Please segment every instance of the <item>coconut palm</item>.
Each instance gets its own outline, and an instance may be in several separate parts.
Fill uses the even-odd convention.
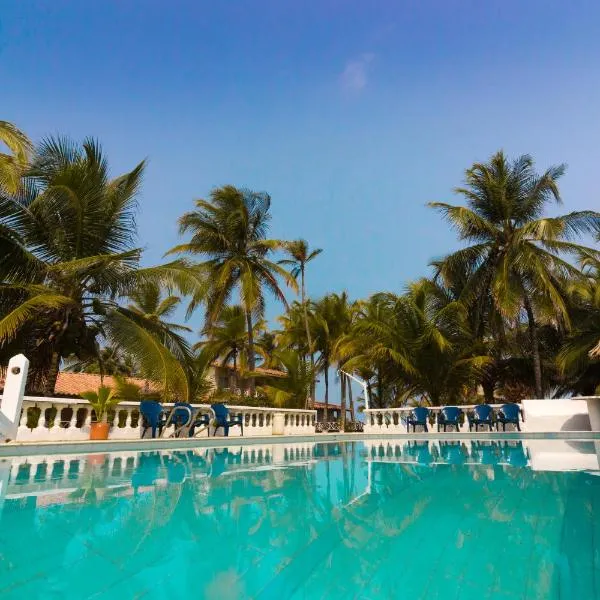
[[[314,376],[311,365],[296,352],[292,350],[281,350],[276,352],[277,359],[286,374],[286,377],[271,377],[258,373],[264,382],[259,386],[259,390],[264,394],[274,406],[292,408],[304,408],[306,396],[310,389]]]
[[[136,368],[132,358],[117,346],[106,345],[101,347],[98,355],[87,360],[79,360],[75,357],[69,357],[64,360],[63,367],[65,371],[80,373],[89,373],[113,376],[136,376]]]
[[[489,358],[475,354],[468,343],[471,337],[465,334],[466,320],[466,310],[460,303],[444,297],[444,291],[429,280],[421,280],[412,284],[406,294],[399,296],[392,294],[379,294],[370,302],[374,305],[369,313],[362,311],[353,324],[352,332],[340,344],[340,354],[347,356],[345,368],[353,370],[370,366],[376,377],[377,393],[374,399],[380,406],[402,404],[409,400],[439,405],[445,402],[458,403],[467,399],[469,391],[473,389],[476,379],[489,362]]]
[[[0,346],[17,342],[25,344],[42,358],[36,364],[44,374],[42,392],[51,396],[62,359],[72,355],[83,361],[98,356],[101,336],[110,345],[118,346],[133,357],[143,376],[163,383],[165,389],[187,396],[184,368],[174,351],[190,353],[184,344],[166,344],[160,323],[119,305],[118,301],[149,281],[163,281],[197,295],[204,280],[181,260],[159,267],[139,268],[140,249],[134,246],[136,200],[144,168],[143,161],[128,173],[113,179],[109,177],[107,161],[98,143],[90,138],[80,146],[65,138],[48,138],[37,149],[20,190],[16,195],[0,195],[0,266],[0,305],[6,306],[0,318]]]
[[[329,369],[336,361],[340,367],[340,358],[336,348],[342,336],[348,333],[352,319],[352,309],[347,294],[344,292],[340,294],[329,294],[315,303],[314,316],[315,347],[319,353],[318,369],[324,374],[325,386],[325,400],[324,419],[328,419],[329,395]],[[345,379],[341,378],[340,383],[342,403],[345,399]],[[345,406],[341,407],[343,418],[345,420]]]
[[[285,243],[284,249],[290,258],[281,260],[278,263],[291,267],[291,275],[297,280],[299,275],[301,280],[301,303],[303,308],[304,322],[305,329],[312,369],[314,374],[315,369],[313,344],[309,324],[309,312],[306,299],[306,284],[305,280],[306,270],[306,265],[321,253],[322,249],[309,250],[309,246],[306,240],[301,239]],[[314,381],[308,393],[314,397],[315,382]]]
[[[239,367],[246,369],[248,365],[248,337],[246,327],[246,318],[244,310],[240,305],[224,306],[215,322],[206,325],[201,334],[206,338],[194,345],[194,350],[201,350],[213,360],[217,359],[224,365],[232,364],[235,374]],[[253,323],[253,337],[257,338],[264,328],[264,320]]]
[[[592,211],[580,211],[557,217],[543,217],[544,210],[550,201],[561,202],[557,181],[565,171],[564,165],[550,168],[541,175],[535,172],[533,159],[526,154],[510,162],[500,150],[486,163],[476,163],[466,171],[466,186],[456,189],[457,193],[465,197],[467,206],[458,206],[437,202],[429,204],[440,212],[458,232],[459,239],[472,244],[445,257],[440,267],[441,277],[458,269],[469,272],[469,280],[461,298],[467,306],[473,305],[477,299],[490,295],[497,310],[507,318],[517,320],[523,309],[526,314],[533,355],[536,395],[542,397],[542,373],[538,334],[538,321],[552,317],[560,319],[568,325],[569,319],[563,282],[568,279],[580,279],[582,272],[566,260],[569,256],[579,257],[583,254],[593,251],[571,241],[578,234],[597,230],[600,226],[600,214]]]
[[[32,145],[27,136],[12,124],[6,121],[0,121],[0,142],[4,144],[10,152],[10,154],[0,152],[0,190],[4,189],[7,193],[12,194],[16,193],[19,187],[21,175],[26,168],[28,164],[32,149]]]
[[[586,395],[592,395],[600,383],[600,318],[600,261],[587,262],[590,267],[586,280],[573,283],[569,289],[571,305],[570,310],[573,327],[567,339],[563,341],[561,349],[557,356],[558,365],[564,375],[568,377],[570,385],[569,391]]]
[[[169,253],[185,253],[205,258],[201,265],[211,284],[210,290],[205,299],[207,313],[207,324],[212,324],[229,301],[235,290],[239,291],[240,303],[244,311],[248,340],[248,369],[254,372],[256,365],[253,320],[263,316],[266,290],[283,304],[288,305],[278,281],[278,276],[297,291],[295,279],[271,258],[272,252],[283,247],[283,242],[266,238],[270,217],[269,211],[271,200],[269,195],[229,185],[212,190],[209,200],[196,200],[196,210],[184,214],[179,220],[180,234],[191,233],[190,241],[173,248]],[[250,379],[250,393],[254,393],[254,380]]]
[[[256,344],[256,350],[262,359],[261,367],[268,369],[279,369],[281,365],[275,353],[280,349],[278,343],[278,336],[277,332],[265,330],[257,337]]]

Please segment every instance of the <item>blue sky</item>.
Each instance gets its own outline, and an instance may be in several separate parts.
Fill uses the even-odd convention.
[[[272,237],[305,239],[324,250],[309,272],[309,290],[313,296],[346,289],[354,298],[382,290],[401,291],[408,280],[426,273],[429,260],[456,247],[455,236],[425,203],[431,200],[453,201],[452,188],[461,182],[463,169],[503,147],[508,154],[532,153],[540,169],[564,161],[570,165],[562,184],[565,211],[600,206],[597,184],[600,92],[600,5],[597,1],[509,0],[498,1],[416,0],[368,2],[353,0],[158,1],[108,0],[88,2],[6,0],[0,13],[0,118],[13,121],[34,139],[59,131],[77,138],[96,135],[107,150],[115,175],[147,157],[149,161],[139,209],[140,243],[147,248],[145,262],[155,262],[177,241],[176,218],[213,187],[228,183],[268,191],[272,196]]]

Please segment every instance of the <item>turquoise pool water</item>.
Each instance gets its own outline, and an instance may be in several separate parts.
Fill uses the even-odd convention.
[[[470,442],[397,442],[388,440],[326,444],[270,445],[175,451],[0,459],[0,598],[57,599],[103,598],[306,599],[486,599],[600,599],[600,484],[597,449],[593,442],[556,441]]]

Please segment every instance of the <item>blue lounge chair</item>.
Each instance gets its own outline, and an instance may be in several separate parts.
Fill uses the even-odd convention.
[[[425,432],[428,432],[428,425],[429,409],[422,407],[415,407],[411,412],[407,418],[407,431],[410,432],[411,424],[413,428],[413,432],[417,431],[416,430],[416,426],[422,426]]]
[[[520,425],[520,420],[521,410],[519,405],[512,403],[510,404],[505,404],[498,410],[498,414],[496,418],[496,426],[499,431],[499,426],[501,423],[504,431],[506,431],[506,424],[511,424],[515,425],[517,430],[521,432]]]
[[[162,406],[157,400],[142,400],[140,403],[140,413],[142,417],[142,424],[143,428],[141,437],[143,438],[150,427],[152,431],[152,438],[156,438],[157,430],[160,438],[162,430],[166,423],[167,418]]]
[[[476,433],[478,430],[478,425],[488,425],[491,432],[493,425],[493,416],[494,416],[492,407],[486,404],[481,404],[474,407],[472,412],[468,414],[469,428],[471,432],[474,425]]]
[[[220,404],[212,404],[211,407],[215,415],[215,420],[214,424],[215,428],[214,435],[215,436],[218,429],[222,427],[224,431],[224,436],[228,436],[230,426],[240,426],[241,430],[241,434],[243,437],[243,415],[238,415],[232,419],[229,418],[229,410],[224,404],[218,403]]]
[[[455,426],[457,433],[459,430],[459,420],[462,413],[462,410],[457,407],[449,406],[442,408],[437,417],[437,431],[439,432],[442,425],[445,433],[448,426]]]
[[[169,418],[169,422],[173,424],[175,428],[175,436],[178,437],[183,433],[187,431],[188,437],[193,437],[195,432],[195,427],[205,426],[207,430],[207,434],[209,434],[210,416],[207,414],[198,415],[194,418],[194,409],[190,403],[176,402]]]

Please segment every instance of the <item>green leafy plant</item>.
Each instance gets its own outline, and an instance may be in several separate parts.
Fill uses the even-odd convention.
[[[81,393],[81,397],[87,400],[90,404],[96,415],[97,422],[102,422],[106,419],[108,411],[115,407],[121,400],[115,396],[115,392],[111,388],[104,386],[100,386],[97,391],[88,391]]]

